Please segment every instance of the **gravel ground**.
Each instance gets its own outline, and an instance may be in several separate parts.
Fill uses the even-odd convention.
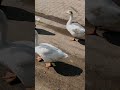
[[[40,16],[40,21],[42,22],[37,23],[37,26],[39,34],[39,40],[42,44],[44,42],[49,43],[61,49],[65,52],[68,53],[69,57],[67,59],[63,60],[61,60],[55,63],[56,65],[55,67],[51,67],[48,71],[45,67],[44,63],[36,62],[35,69],[36,67],[35,74],[36,74],[35,81],[36,82],[35,89],[38,90],[84,90],[85,88],[85,48],[84,41],[74,42],[75,41],[70,41],[72,37],[71,36],[67,30],[65,29],[65,25],[69,17],[66,13],[67,10],[72,10],[74,14],[74,20],[72,21],[76,21],[80,23],[84,26],[85,24],[85,5],[84,0],[71,0],[67,1],[63,0],[46,0],[48,1],[40,0],[36,0],[35,3],[35,9],[36,15]]]

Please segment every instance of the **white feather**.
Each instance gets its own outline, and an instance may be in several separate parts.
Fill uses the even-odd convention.
[[[35,53],[36,53],[41,56],[45,63],[46,62],[52,62],[57,61],[61,59],[66,58],[69,56],[61,50],[54,46],[50,44],[46,43],[41,43],[35,47]],[[37,35],[38,36],[36,33],[37,36],[36,37],[36,41],[38,41],[37,39],[38,39]],[[36,32],[37,34],[37,31],[35,31]],[[38,42],[36,42],[36,43],[37,43]]]

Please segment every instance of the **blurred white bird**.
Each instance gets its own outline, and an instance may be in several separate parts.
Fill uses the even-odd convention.
[[[4,79],[9,83],[17,78],[15,77],[17,76],[24,85],[26,87],[31,87],[35,84],[33,83],[34,81],[34,42],[28,41],[20,41],[12,42],[8,42],[6,36],[8,35],[6,35],[8,30],[7,21],[6,15],[0,10],[0,34],[1,32],[0,39],[0,64],[3,65],[9,69],[9,71],[7,71],[6,75],[3,76],[3,80]]]
[[[105,30],[114,31],[120,32],[120,6],[118,6],[120,2],[120,0],[86,0],[86,18],[89,22],[91,24],[96,27],[99,27]],[[95,34],[96,34],[96,32],[92,33]],[[116,4],[117,2],[118,4],[118,5]]]

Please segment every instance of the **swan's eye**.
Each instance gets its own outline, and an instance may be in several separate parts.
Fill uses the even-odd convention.
[[[71,12],[70,10],[70,14],[73,14],[72,10]]]

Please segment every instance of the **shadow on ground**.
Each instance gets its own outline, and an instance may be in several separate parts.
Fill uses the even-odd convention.
[[[60,33],[61,34],[66,35],[71,37],[71,35],[67,30],[60,27],[55,26],[43,23],[43,22],[38,23],[46,27],[46,28],[53,29],[51,30],[56,31]]]
[[[61,24],[65,25],[67,21],[67,20],[62,19],[51,15],[46,15],[43,13],[37,13],[36,11],[36,15],[37,15],[44,18],[48,19]]]
[[[37,30],[38,34],[47,35],[55,35],[55,34],[45,30],[41,29],[34,29]]]
[[[25,10],[19,8],[8,6],[2,6],[0,7],[6,15],[8,19],[12,20],[21,21],[25,21],[34,22],[35,21],[35,17],[34,19],[35,16],[34,13],[31,13]]]
[[[85,40],[81,39],[79,39],[78,42],[83,45],[85,45]]]
[[[108,31],[110,32],[105,32],[103,33],[103,37],[109,42],[115,45],[120,46],[120,32],[112,32]]]
[[[54,68],[57,73],[62,75],[65,76],[79,76],[83,71],[83,70],[75,66],[62,62],[55,62],[55,66],[56,65]]]

